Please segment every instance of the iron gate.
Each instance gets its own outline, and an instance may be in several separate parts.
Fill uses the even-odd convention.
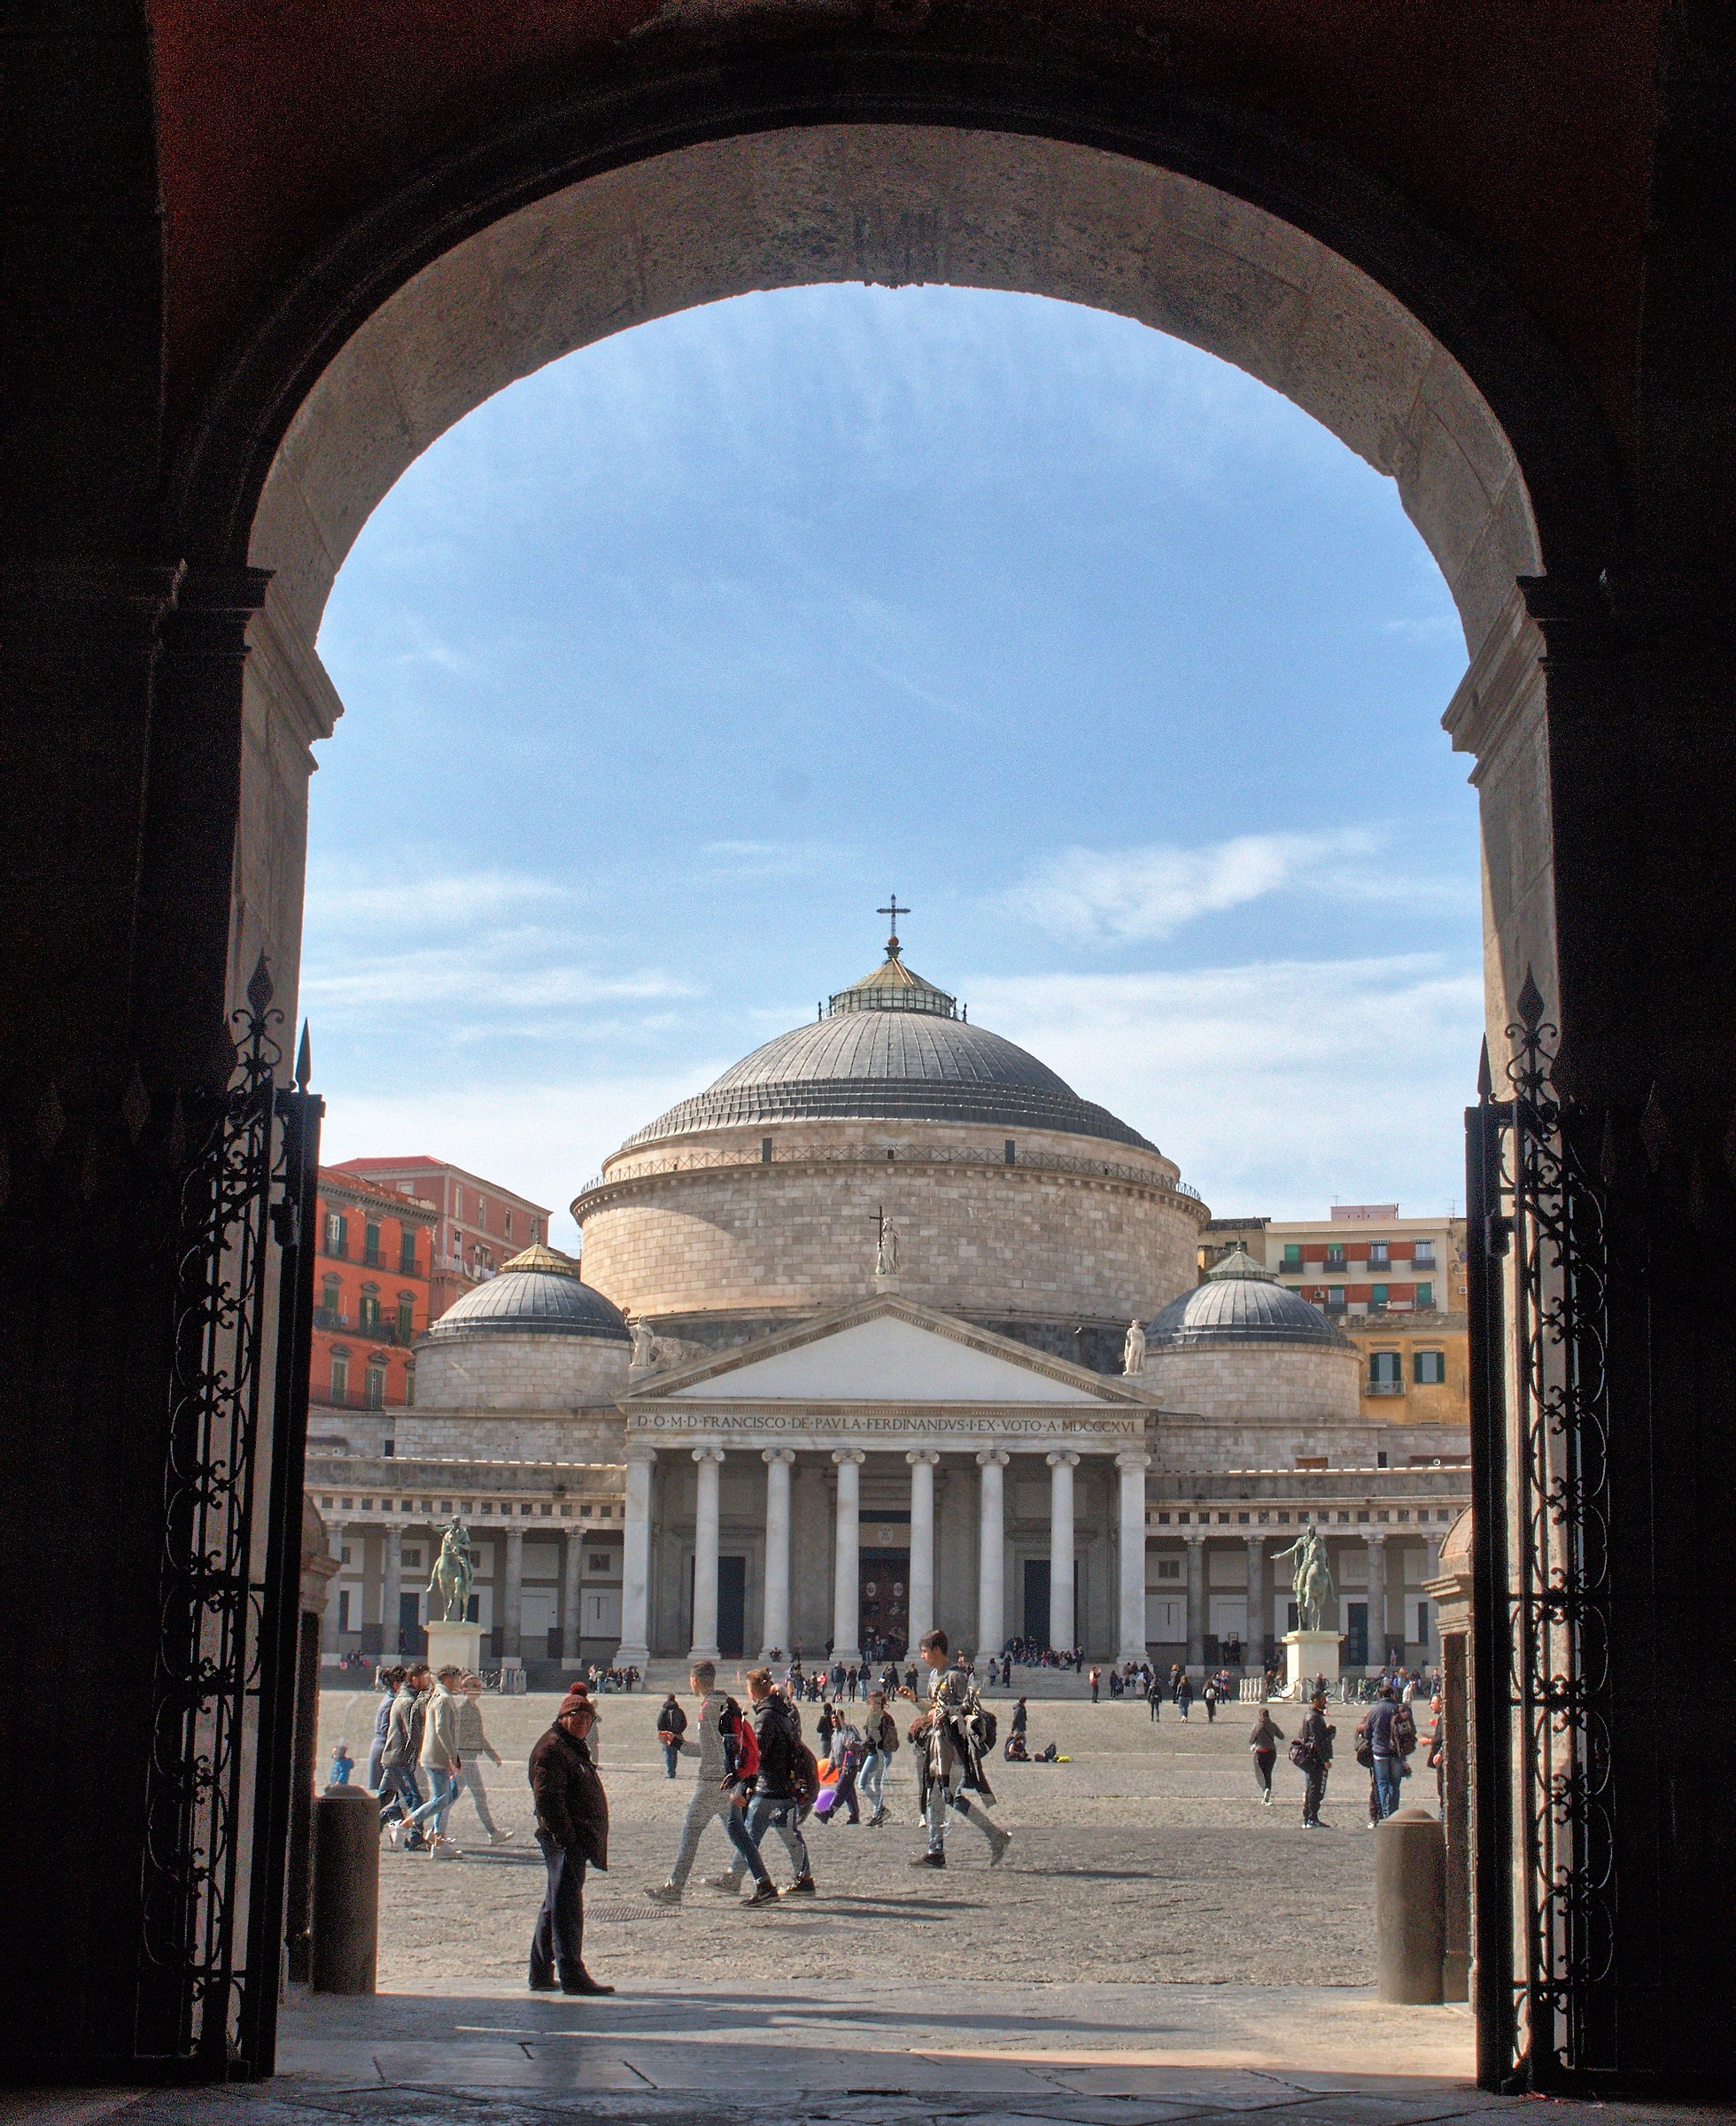
[[[314,1219],[322,1102],[309,1090],[310,1055],[305,1030],[292,1087],[279,1086],[281,1014],[262,954],[235,1019],[236,1063],[228,1086],[198,1119],[181,1200],[174,1382],[168,1423],[159,1640],[143,1874],[144,1951],[136,2035],[139,2052],[216,2077],[271,2072],[282,1967],[314,1248]]]
[[[1478,2070],[1486,2088],[1559,2090],[1612,2064],[1616,1936],[1611,1710],[1608,1377],[1608,1256],[1603,1194],[1579,1117],[1553,1083],[1557,1036],[1529,969],[1507,1036],[1514,1053],[1498,1098],[1484,1043],[1477,1106],[1467,1111],[1469,1322],[1471,1360]]]

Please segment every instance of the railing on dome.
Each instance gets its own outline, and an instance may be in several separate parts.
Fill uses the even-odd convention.
[[[832,994],[826,1007],[827,1016],[871,1011],[915,1013],[953,1019],[957,1016],[957,999],[928,985],[913,982],[909,986],[890,984],[860,989],[849,989]]]
[[[759,1149],[695,1151],[649,1157],[589,1177],[578,1192],[577,1201],[603,1187],[665,1174],[749,1167],[763,1168],[767,1163]],[[1145,1168],[1127,1163],[1062,1154],[1030,1155],[1020,1153],[1015,1172],[1053,1171],[1140,1183],[1201,1204],[1204,1200],[1196,1188],[1178,1179],[1173,1181]],[[904,1155],[905,1165],[961,1165],[1007,1170],[1005,1157],[982,1150],[935,1150]],[[884,1154],[865,1150],[820,1155],[827,1165],[858,1163],[883,1168]]]

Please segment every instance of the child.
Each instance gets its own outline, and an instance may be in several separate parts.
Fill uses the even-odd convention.
[[[330,1770],[330,1786],[342,1787],[348,1785],[354,1761],[348,1750],[346,1742],[340,1740],[334,1750]]]

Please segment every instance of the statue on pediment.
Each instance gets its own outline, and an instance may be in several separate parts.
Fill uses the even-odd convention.
[[[1147,1340],[1142,1323],[1135,1319],[1129,1323],[1124,1344],[1123,1376],[1132,1377],[1141,1376],[1144,1370]]]

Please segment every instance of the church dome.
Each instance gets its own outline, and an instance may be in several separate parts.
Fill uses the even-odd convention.
[[[1148,1348],[1153,1352],[1255,1344],[1309,1345],[1348,1352],[1354,1347],[1321,1311],[1293,1291],[1280,1285],[1240,1247],[1236,1247],[1209,1272],[1204,1281],[1161,1309],[1146,1328]]]
[[[553,1333],[627,1344],[630,1335],[622,1315],[601,1293],[581,1280],[572,1261],[554,1251],[537,1245],[508,1261],[496,1276],[468,1292],[431,1324],[427,1333],[433,1340],[477,1333]]]
[[[690,1132],[812,1119],[953,1122],[999,1128],[1055,1130],[1152,1151],[1147,1140],[1105,1109],[1080,1097],[1054,1072],[1018,1045],[960,1017],[956,1000],[903,966],[895,933],[884,965],[833,996],[823,1018],[775,1037],[725,1073],[706,1091],[679,1103],[624,1142],[623,1152]]]

